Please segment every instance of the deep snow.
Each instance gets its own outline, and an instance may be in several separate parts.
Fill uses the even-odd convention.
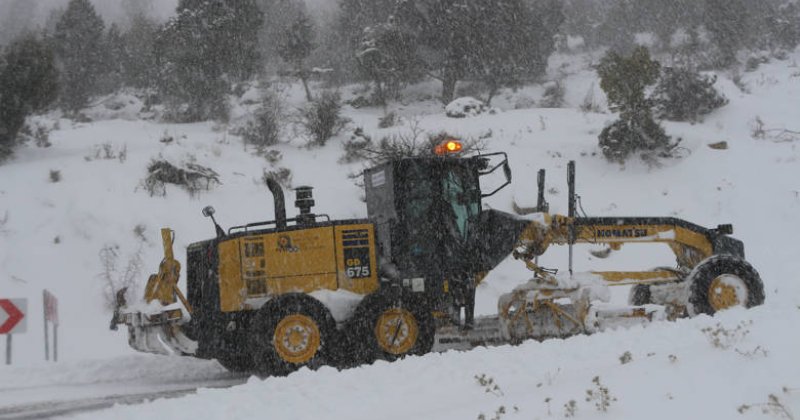
[[[552,64],[568,72],[566,109],[513,108],[542,94],[539,86],[505,93],[491,104],[504,112],[450,120],[432,100],[391,105],[404,119],[397,128],[377,130],[378,109],[345,109],[352,121],[374,137],[408,129],[414,119],[425,130],[485,139],[486,151],[507,151],[514,174],[514,184],[486,201],[488,206],[510,211],[512,199],[522,206],[534,205],[536,170],[547,168],[551,212],[566,212],[566,162],[577,160],[577,180],[584,210],[591,215],[675,216],[709,227],[732,222],[735,236],[744,241],[747,258],[760,272],[766,287],[766,305],[750,310],[732,310],[723,314],[575,338],[417,357],[338,372],[331,368],[297,372],[285,378],[251,379],[244,385],[224,390],[202,390],[195,396],[87,414],[85,418],[141,418],[155,415],[171,418],[477,418],[481,413],[491,419],[502,405],[508,418],[564,417],[566,402],[576,400],[578,418],[737,418],[739,405],[766,402],[772,392],[794,413],[800,413],[799,337],[793,333],[800,318],[800,266],[795,239],[800,233],[800,165],[796,143],[751,137],[756,115],[769,127],[800,130],[800,51],[786,61],[775,61],[741,76],[750,93],[741,92],[724,73],[716,84],[731,101],[698,124],[664,123],[667,133],[682,138],[687,156],[652,166],[635,159],[623,166],[607,163],[599,154],[596,137],[613,114],[583,113],[576,109],[591,86],[602,105],[602,92],[581,58],[560,57]],[[240,139],[216,124],[162,124],[136,118],[134,102],[110,119],[101,103],[90,113],[97,121],[77,124],[62,119],[50,136],[53,146],[44,149],[29,145],[19,150],[15,159],[0,166],[0,220],[9,215],[0,229],[0,297],[29,298],[28,333],[14,337],[14,367],[0,367],[8,401],[0,398],[2,405],[63,397],[74,384],[128,382],[147,387],[188,378],[201,381],[231,378],[214,362],[135,355],[127,346],[125,333],[107,331],[110,314],[103,305],[98,252],[106,244],[118,245],[122,263],[141,246],[144,265],[140,285],[160,261],[159,227],[168,226],[177,232],[176,253],[183,262],[186,244],[213,236],[213,226],[199,214],[203,205],[212,204],[223,227],[272,218],[272,199],[259,178],[270,164],[243,147]],[[364,168],[362,164],[340,165],[342,134],[323,148],[307,149],[300,137],[278,147],[284,158],[276,165],[292,169],[294,186],[313,185],[318,211],[336,218],[365,217],[366,208],[359,198],[363,193],[347,175]],[[223,184],[194,198],[178,188],[168,187],[166,198],[150,197],[138,186],[150,159],[160,154],[178,160],[190,158],[216,169]],[[600,261],[578,246],[575,269],[635,269],[674,264],[666,246],[630,244]],[[477,313],[495,313],[497,297],[529,278],[521,263],[508,259],[479,286]],[[46,288],[60,298],[60,363],[55,366],[43,363],[40,289]],[[595,375],[616,399],[604,413],[584,399]],[[702,331],[722,321],[726,331],[741,330],[720,348]],[[545,266],[566,269],[566,249],[552,249],[539,261]],[[127,160],[95,159],[95,149],[105,142],[116,152],[127,147]],[[12,394],[10,390],[27,386],[49,390],[47,396]],[[481,386],[474,376],[492,377],[499,390]],[[408,95],[429,95],[432,85],[410,88]],[[297,85],[288,90],[290,103],[301,103]],[[50,170],[60,170],[62,179],[55,184],[48,180]],[[728,150],[712,150],[707,144],[725,140]],[[144,225],[145,243],[133,233],[136,225]],[[617,287],[613,298],[620,303],[628,291]],[[245,106],[235,109],[233,124],[247,112]],[[170,145],[159,142],[165,132],[176,139]],[[619,358],[628,350],[633,360],[623,366]],[[758,407],[744,413],[757,419],[761,412]],[[52,127],[53,115],[40,120]]]

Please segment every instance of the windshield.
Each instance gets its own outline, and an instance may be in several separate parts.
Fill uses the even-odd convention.
[[[453,211],[457,230],[462,240],[466,240],[469,231],[470,221],[480,213],[480,193],[475,182],[470,182],[469,173],[463,168],[454,168],[449,170],[443,180],[443,194],[445,200]]]

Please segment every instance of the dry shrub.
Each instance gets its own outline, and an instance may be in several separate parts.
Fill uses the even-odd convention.
[[[166,196],[166,184],[173,184],[181,187],[193,196],[201,191],[209,191],[213,184],[222,184],[219,180],[219,175],[213,170],[207,167],[193,163],[185,163],[183,168],[177,167],[165,160],[152,160],[147,169],[148,175],[142,182],[143,188],[152,196]]]
[[[331,91],[324,91],[319,97],[305,107],[300,110],[300,124],[306,133],[310,138],[310,144],[316,146],[324,146],[327,141],[332,137],[338,134],[347,124],[350,121],[341,115],[342,102],[339,93]]]

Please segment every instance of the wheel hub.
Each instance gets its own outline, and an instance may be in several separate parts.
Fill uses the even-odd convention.
[[[298,364],[307,362],[313,358],[319,349],[321,341],[319,329],[313,319],[305,315],[298,314],[294,314],[285,317],[280,321],[276,327],[273,339],[274,346],[279,356],[285,361]]]
[[[379,318],[375,330],[375,332],[379,346],[388,353],[396,355],[401,355],[406,353],[412,349],[416,343],[419,332],[419,327],[413,314],[406,309],[398,308],[390,308],[383,312]]]
[[[710,304],[715,311],[719,311],[736,306],[745,306],[747,301],[747,287],[744,281],[737,276],[729,274],[724,274],[715,278],[711,283],[708,295]]]

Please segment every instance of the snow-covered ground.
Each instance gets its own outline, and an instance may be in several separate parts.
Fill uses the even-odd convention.
[[[600,103],[604,100],[592,73],[574,56],[555,60],[566,73],[567,107],[561,109],[515,108],[541,96],[541,86],[501,94],[492,104],[503,112],[452,120],[432,101],[392,105],[403,118],[397,128],[377,129],[380,110],[345,108],[349,118],[373,137],[408,130],[414,120],[425,130],[484,139],[488,151],[507,151],[514,174],[513,185],[487,200],[487,206],[510,211],[512,199],[524,207],[535,204],[535,171],[547,168],[551,212],[566,212],[566,162],[577,160],[578,192],[588,215],[675,216],[709,227],[732,222],[735,236],[745,242],[747,258],[760,272],[766,288],[766,304],[751,310],[730,310],[713,318],[703,317],[567,339],[429,355],[338,372],[331,368],[299,371],[284,378],[253,379],[228,389],[201,389],[196,395],[86,414],[88,418],[365,418],[539,418],[569,416],[569,401],[575,400],[575,418],[759,418],[773,393],[786,409],[800,416],[800,339],[794,332],[800,319],[800,264],[796,239],[800,233],[800,153],[798,143],[751,137],[756,116],[769,128],[800,130],[800,51],[783,61],[775,61],[741,76],[749,93],[742,92],[724,73],[716,84],[731,101],[698,124],[664,123],[668,134],[682,138],[687,156],[652,166],[635,159],[623,166],[606,162],[598,152],[597,135],[613,114],[580,112],[577,108],[592,85]],[[0,171],[0,298],[29,298],[28,332],[14,337],[14,367],[0,367],[0,407],[71,397],[76,388],[90,383],[90,393],[171,389],[182,383],[204,386],[238,380],[213,362],[132,354],[124,332],[108,332],[109,313],[104,305],[99,251],[106,245],[116,246],[122,267],[139,248],[145,265],[140,284],[161,259],[159,228],[167,225],[177,232],[176,251],[182,261],[186,244],[213,236],[213,226],[199,212],[207,203],[216,207],[218,220],[224,227],[273,218],[272,199],[260,180],[264,169],[291,168],[293,185],[313,185],[318,211],[339,218],[366,216],[360,188],[347,176],[363,168],[362,164],[341,164],[343,134],[321,148],[307,149],[300,137],[276,147],[284,157],[275,166],[244,148],[240,139],[220,124],[163,124],[136,118],[136,102],[117,112],[113,120],[100,104],[91,124],[60,120],[50,135],[51,148],[23,147]],[[139,187],[149,161],[160,155],[176,160],[192,160],[218,171],[222,184],[193,197],[178,188],[168,187],[166,197],[151,197]],[[673,264],[667,246],[627,245],[604,260],[595,259],[582,246],[577,253],[576,269],[634,269]],[[528,279],[522,264],[508,259],[478,289],[478,314],[494,313],[498,296]],[[60,298],[59,364],[44,363],[40,295],[44,287]],[[553,249],[539,261],[549,267],[566,268],[566,249]],[[597,394],[603,386],[612,398],[605,412],[587,399],[587,389]],[[126,159],[102,159],[104,143],[116,154],[126,149]],[[299,87],[290,89],[289,103],[300,104]],[[412,87],[408,93],[430,94],[432,86]],[[714,150],[706,145],[726,140],[728,150]],[[60,171],[60,182],[50,182],[50,170]],[[613,298],[621,302],[627,290],[616,289]],[[756,405],[742,414],[736,411],[743,404]],[[176,139],[168,144],[159,141],[166,134]],[[629,351],[632,359],[623,365],[620,358]],[[51,127],[57,122],[44,116],[41,121]],[[247,110],[237,108],[234,121]]]

